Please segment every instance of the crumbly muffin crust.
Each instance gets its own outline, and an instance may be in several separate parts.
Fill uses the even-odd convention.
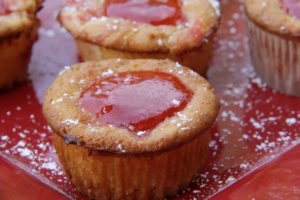
[[[134,60],[112,59],[99,62],[89,62],[66,68],[50,87],[45,97],[43,108],[43,112],[46,119],[53,130],[64,138],[66,142],[73,143],[94,150],[105,152],[114,152],[132,154],[157,152],[167,150],[181,145],[189,141],[208,130],[215,119],[219,109],[219,102],[214,93],[212,88],[206,80],[187,68],[174,63],[168,60]],[[93,123],[89,124],[83,122],[92,118],[91,114],[83,110],[78,104],[78,100],[82,91],[95,81],[95,79],[115,73],[127,71],[135,71],[137,70],[143,70],[160,71],[170,73],[178,77],[187,87],[194,92],[193,98],[186,108],[172,117],[162,122],[152,131],[151,135],[140,139],[132,135],[129,131],[115,127],[111,125],[105,126],[96,126]]]
[[[0,42],[6,38],[8,37],[12,37],[12,35],[16,35],[24,30],[26,30],[35,26],[37,22],[36,16],[35,16],[37,12],[40,8],[42,3],[42,0],[2,0],[1,5],[2,3],[5,8],[6,12],[2,14],[0,12]]]
[[[85,41],[113,49],[131,52],[138,52],[142,53],[157,52],[177,54],[181,54],[192,49],[200,47],[202,43],[214,30],[218,26],[220,13],[217,1],[213,0],[182,0],[182,11],[186,18],[186,23],[179,23],[175,26],[164,25],[156,26],[140,23],[118,18],[112,18],[103,16],[103,0],[92,0],[84,1],[80,0],[72,2],[63,8],[59,16],[59,20],[64,27],[77,39]]]
[[[22,81],[26,79],[27,71],[27,67],[30,60],[32,46],[34,42],[37,38],[37,32],[39,25],[39,21],[36,15],[37,11],[41,8],[42,0],[1,0],[0,3],[0,72],[0,90],[5,89],[10,89],[14,83]]]
[[[245,0],[245,9],[248,17],[252,20],[257,24],[267,30],[281,35],[296,37],[300,37],[300,20],[288,14],[283,8],[280,0]]]

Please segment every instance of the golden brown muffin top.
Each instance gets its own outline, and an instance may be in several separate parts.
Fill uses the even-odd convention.
[[[16,34],[27,28],[31,26],[36,22],[35,15],[36,13],[39,9],[42,3],[42,0],[1,0],[0,3],[0,38],[8,36],[14,34]]]
[[[275,33],[288,36],[299,37],[300,35],[300,20],[293,16],[287,13],[288,12],[284,9],[283,2],[279,0],[245,0],[245,9],[248,16],[253,21],[267,30]]]
[[[176,147],[195,138],[196,136],[205,132],[210,128],[216,117],[219,109],[219,101],[209,83],[203,78],[188,68],[187,68],[168,60],[154,60],[150,59],[144,60],[133,60],[113,59],[100,62],[88,62],[69,67],[61,73],[48,90],[45,96],[43,107],[43,112],[45,117],[53,131],[65,138],[66,142],[74,143],[88,148],[94,150],[106,152],[113,152],[133,154],[162,151]],[[125,72],[135,72],[137,71],[148,71],[166,73],[178,78],[193,94],[192,98],[184,108],[170,117],[165,119],[152,129],[151,133],[143,137],[139,137],[125,128],[121,128],[114,125],[98,125],[95,121],[95,116],[82,107],[79,102],[83,92],[87,90],[97,79]]]
[[[167,53],[180,54],[195,48],[198,48],[214,30],[218,26],[220,13],[217,0],[180,0],[181,6],[181,12],[185,19],[183,24],[179,22],[175,25],[163,25],[155,26],[150,24],[133,21],[121,18],[111,17],[104,16],[104,8],[105,1],[101,0],[80,0],[78,1],[72,1],[63,8],[59,16],[59,20],[64,27],[77,39],[86,41],[109,48],[133,52],[162,52]]]

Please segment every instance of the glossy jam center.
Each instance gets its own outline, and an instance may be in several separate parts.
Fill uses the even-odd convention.
[[[93,114],[101,125],[114,125],[121,128],[125,128],[136,135],[141,137],[150,134],[151,132],[156,126],[167,118],[184,109],[192,97],[193,92],[186,88],[177,77],[167,73],[148,71],[136,71],[134,72],[126,72],[117,74],[100,79],[94,83],[85,91],[81,94],[80,104],[85,110]]]
[[[104,7],[104,11],[106,16],[112,17],[116,17],[130,20],[143,23],[148,23],[154,25],[175,25],[177,21],[181,18],[180,0],[107,0]]]
[[[300,0],[281,0],[282,3],[284,8],[287,12],[288,14],[293,16],[300,20]]]

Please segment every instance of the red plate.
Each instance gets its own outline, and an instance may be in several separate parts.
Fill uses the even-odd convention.
[[[300,130],[300,98],[284,96],[269,89],[256,77],[250,62],[243,20],[243,9],[240,1],[230,1],[224,0],[222,4],[223,8],[223,20],[215,44],[214,58],[208,77],[222,101],[222,107],[218,118],[213,128],[213,138],[209,145],[211,152],[206,168],[192,184],[189,189],[180,193],[175,199],[202,199],[210,197],[214,199],[297,199],[300,195],[300,171],[298,167],[300,163],[298,142]],[[44,92],[49,84],[63,67],[77,62],[77,56],[76,47],[71,37],[55,21],[58,8],[62,5],[61,0],[47,0],[40,16],[42,23],[42,27],[39,32],[40,38],[35,46],[29,72],[31,80],[11,91],[0,93],[0,166],[1,170],[0,181],[0,199],[63,199],[67,197],[73,199],[80,199],[85,198],[76,191],[65,176],[62,170],[51,143],[51,134],[42,116],[40,102]]]

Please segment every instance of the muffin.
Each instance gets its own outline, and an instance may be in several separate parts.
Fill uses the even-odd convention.
[[[88,62],[69,67],[55,80],[46,93],[42,111],[53,132],[53,140],[56,151],[66,173],[76,187],[83,193],[94,199],[144,199],[161,199],[167,196],[173,196],[180,190],[187,187],[190,182],[204,166],[208,153],[208,144],[210,140],[210,134],[209,130],[217,115],[219,108],[219,102],[208,82],[193,71],[187,68],[168,60],[137,59],[133,60],[119,59],[112,59],[108,60]]]
[[[201,74],[205,74],[208,67],[211,55],[212,45],[212,41],[219,23],[220,13],[218,0],[169,0],[165,1],[157,0],[147,0],[143,1],[127,0],[91,0],[87,1],[79,0],[77,1],[70,1],[62,10],[58,18],[60,22],[73,36],[76,39],[81,57],[85,61],[115,58],[137,59],[139,58],[170,59],[192,69]]]
[[[285,94],[300,96],[300,45],[300,5],[299,1],[291,0],[245,0],[246,17],[249,36],[250,50],[254,67],[258,75],[271,87]]]
[[[17,1],[13,0],[1,0],[0,5],[0,64],[0,89],[4,89],[9,88],[16,82],[20,82],[26,78],[27,66],[29,62],[31,53],[31,49],[34,42],[37,38],[37,30],[39,22],[36,16],[37,11],[39,10],[42,2],[41,0],[21,0]]]

